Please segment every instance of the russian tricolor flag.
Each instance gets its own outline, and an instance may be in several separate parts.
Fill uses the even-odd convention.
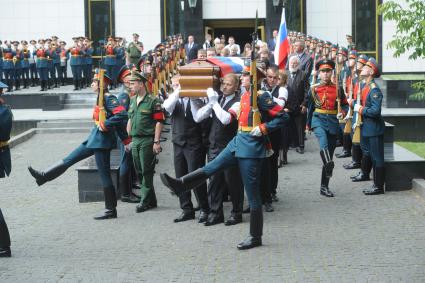
[[[237,57],[224,57],[218,56],[216,57],[208,58],[207,61],[211,62],[211,63],[220,67],[220,73],[221,77],[222,77],[229,73],[241,73],[243,69],[244,63],[244,62],[241,58]]]
[[[284,69],[286,65],[287,58],[289,53],[289,40],[287,34],[286,22],[285,17],[285,8],[283,8],[282,11],[281,21],[277,38],[274,54],[275,63],[279,66],[279,69]]]

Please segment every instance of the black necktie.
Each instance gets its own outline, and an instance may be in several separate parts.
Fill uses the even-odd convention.
[[[222,109],[225,103],[226,99],[223,95],[220,105],[222,107]]]

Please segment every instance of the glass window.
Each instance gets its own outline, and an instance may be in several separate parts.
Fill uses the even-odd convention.
[[[370,55],[376,57],[376,52],[377,48],[376,43],[376,1],[368,0],[353,0],[354,14],[354,40],[356,45],[356,49],[360,51],[375,52],[375,54]]]
[[[88,28],[87,28],[89,36],[93,42],[94,56],[101,56],[101,50],[99,42],[100,40],[104,40],[110,35],[112,35],[111,12],[111,0],[100,1],[98,0],[94,1],[88,0],[88,13],[87,13],[89,17],[88,22]]]

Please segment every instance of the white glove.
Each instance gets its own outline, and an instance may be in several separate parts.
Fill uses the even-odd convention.
[[[267,158],[273,155],[274,153],[273,149],[267,149],[266,152],[266,158]]]
[[[351,105],[351,102],[354,100],[350,98],[347,99],[348,105]]]
[[[213,105],[218,102],[218,100],[219,96],[218,96],[217,92],[215,92],[212,88],[208,88],[207,90],[207,94],[208,98],[210,104]]]
[[[181,88],[179,85],[177,88],[175,88],[173,93],[178,100],[179,96],[179,95]]]
[[[354,106],[354,111],[359,112],[359,111],[361,107],[361,105],[357,104]]]
[[[336,116],[337,119],[340,120],[343,118],[343,113],[338,113]]]
[[[351,109],[350,106],[347,114],[344,119],[344,120],[348,120],[350,118],[351,114]]]
[[[254,127],[252,131],[249,133],[253,136],[257,136],[258,137],[262,136],[262,133],[259,126],[255,126],[257,127]]]
[[[130,144],[124,145],[124,148],[126,152],[130,152],[132,149],[133,142],[128,143]]]

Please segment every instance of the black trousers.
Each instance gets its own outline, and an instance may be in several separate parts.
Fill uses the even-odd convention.
[[[204,149],[201,144],[197,147],[181,146],[174,143],[173,145],[174,153],[174,163],[175,173],[177,178],[181,177],[202,167],[205,165],[206,154]],[[205,212],[209,212],[209,207],[207,193],[207,186],[206,182],[194,189],[194,193],[196,194],[199,204],[201,210]],[[186,213],[193,212],[193,204],[191,200],[191,191],[189,191],[184,193],[179,196],[180,206],[182,210]]]
[[[10,241],[10,237],[9,233],[8,228],[1,210],[0,208],[0,248],[3,248],[10,247],[11,243]]]
[[[272,201],[271,196],[271,184],[270,163],[270,156],[269,158],[265,158],[262,164],[261,173],[260,193],[261,195],[262,204],[269,203],[273,202]]]
[[[304,148],[304,137],[306,122],[306,115],[299,112],[297,113],[290,112],[291,121],[292,125],[292,131],[291,136],[295,146],[297,147]]]
[[[232,213],[237,214],[241,214],[243,209],[244,192],[244,188],[238,165],[224,170],[211,176],[209,180],[208,187],[208,198],[211,212],[219,215],[223,213],[223,201],[224,195],[227,190],[230,195],[233,207],[232,208]],[[218,154],[209,154],[209,162],[213,160]]]

